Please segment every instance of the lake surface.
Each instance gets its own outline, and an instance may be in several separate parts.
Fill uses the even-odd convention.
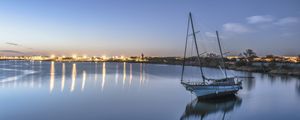
[[[186,119],[191,120],[195,119],[214,120],[220,119],[231,120],[284,120],[300,120],[300,78],[281,76],[275,76],[264,74],[232,71],[228,71],[231,75],[246,76],[251,76],[255,79],[243,79],[243,89],[234,97],[230,97],[216,100],[204,101],[199,101],[180,84],[181,70],[181,66],[171,65],[148,64],[136,63],[117,63],[69,62],[41,62],[19,61],[0,61],[0,119],[3,120],[68,120],[117,120],[121,119],[126,120],[173,120]],[[185,74],[187,80],[198,80],[199,76],[199,72],[197,67],[188,67]],[[218,69],[208,68],[204,68],[205,74],[210,77],[219,77],[223,75]]]

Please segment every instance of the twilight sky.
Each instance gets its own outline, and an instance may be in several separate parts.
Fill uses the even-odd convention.
[[[242,0],[147,0],[0,0],[0,55],[31,55],[36,54],[48,55],[52,54],[63,55],[70,55],[74,54],[83,55],[139,55],[143,52],[146,55],[165,56],[182,56],[183,53],[187,23],[188,12],[192,11],[196,29],[201,31],[198,35],[201,52],[202,51],[214,52],[217,45],[216,41],[215,30],[219,31],[225,52],[229,51],[231,55],[236,55],[248,48],[252,49],[260,55],[272,54],[279,55],[296,55],[300,54],[300,0],[250,0],[246,1]]]

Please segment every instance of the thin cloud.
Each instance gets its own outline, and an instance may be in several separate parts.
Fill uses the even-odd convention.
[[[33,48],[22,46],[21,44],[9,42],[6,42],[6,44],[14,46],[16,46],[28,49],[33,50]]]
[[[261,16],[257,15],[258,16],[251,16],[246,18],[246,19],[248,22],[248,23],[252,24],[263,23],[267,22],[271,22],[275,19],[273,17],[269,15],[265,15]]]
[[[21,54],[25,54],[23,52],[12,50],[0,50],[0,52],[6,53],[10,53]]]
[[[211,32],[206,32],[204,33],[206,37],[213,38],[217,37],[216,36],[216,34]]]
[[[296,23],[300,22],[299,21],[299,19],[295,17],[288,17],[280,19],[274,24],[279,25],[286,25]]]
[[[215,38],[216,40],[217,37],[215,32],[205,32],[204,35],[208,38]],[[223,35],[223,34],[219,32],[219,38],[223,38],[222,39],[226,37],[224,36]]]
[[[244,33],[252,31],[251,30],[245,26],[241,24],[237,23],[227,23],[223,25],[223,28],[225,31],[239,33]]]
[[[15,46],[19,46],[20,45],[16,43],[6,42],[6,44]]]

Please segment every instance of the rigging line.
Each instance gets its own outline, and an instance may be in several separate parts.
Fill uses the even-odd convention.
[[[203,38],[206,36],[204,35],[203,34],[203,33],[199,31],[199,35],[198,35],[200,38],[200,42],[203,43],[199,45],[201,46],[203,51],[207,51],[206,45],[203,44],[206,44],[207,39]]]
[[[198,31],[194,33],[196,33],[196,34],[200,32],[201,31]],[[193,34],[189,34],[189,36],[193,36]]]
[[[193,57],[193,52],[194,46],[193,42],[194,42],[191,38],[191,51],[190,56]]]
[[[218,28],[217,26],[213,26],[206,24],[200,19],[201,20],[197,20],[202,23],[204,23],[199,25],[202,29],[203,27],[203,31],[205,30],[210,34],[212,33],[213,35],[213,32],[208,32],[210,31],[214,31]],[[211,39],[212,38],[208,36],[207,37],[206,32],[203,32],[199,34],[204,36],[203,41],[204,39],[204,44],[209,44],[206,46],[210,46],[214,45],[215,41]],[[218,50],[218,48],[208,47],[207,49],[205,45],[202,45],[204,46],[200,46],[203,47],[208,51],[214,51]]]
[[[213,26],[211,25],[205,24],[205,21],[209,21],[207,20],[202,21],[200,18],[199,20],[196,21],[198,21],[202,24],[198,25],[202,28],[204,29],[202,30],[212,31],[216,31],[214,30],[218,29],[218,27],[214,25]],[[202,18],[205,19],[205,18],[206,17]]]
[[[189,28],[190,22],[190,18],[188,18],[188,23],[186,36],[185,49],[183,61],[182,70],[181,81],[183,81],[183,77],[185,64],[185,61],[186,57],[185,59],[186,55],[187,44],[188,38]]]
[[[190,55],[193,61],[194,61],[194,57],[195,55],[193,54],[196,54],[192,51],[194,51],[194,45],[195,47],[193,39],[191,39],[191,53],[190,54],[192,55]],[[195,80],[192,78],[197,78],[196,74],[192,74],[190,80],[191,78],[191,81]],[[194,33],[190,34],[193,35],[193,34]],[[192,69],[191,69],[192,71],[194,70]],[[199,30],[198,32],[200,32]],[[196,68],[198,68],[197,66]],[[195,31],[195,33],[196,33],[196,32]],[[196,60],[196,59],[195,58],[195,60]]]
[[[193,42],[195,41],[191,40],[191,51],[190,55],[192,59],[194,56],[197,56],[195,55],[194,55],[193,50],[194,52],[194,46],[195,46]],[[204,51],[203,53],[200,54],[200,56],[201,56],[206,53],[205,51],[207,51],[207,47],[206,49],[205,45],[200,44]],[[202,35],[201,34],[202,34],[201,31],[196,31],[195,34],[198,34],[199,32],[200,36],[200,39],[203,41],[204,40]],[[189,36],[192,36],[194,34],[189,34]],[[199,66],[199,70],[201,73],[201,69]],[[194,79],[194,74],[192,76]],[[192,60],[194,60],[193,58]],[[195,60],[196,62],[196,59]]]
[[[200,57],[201,56],[207,53],[208,52],[202,52],[204,53],[200,53]],[[201,69],[199,67],[199,69],[201,73]]]
[[[192,15],[190,11],[189,15],[191,23],[191,25],[193,33],[194,40],[195,44],[196,50],[198,57],[200,68],[203,81],[204,82],[205,82],[205,78],[203,73],[202,64],[199,53],[197,44],[195,32],[193,24]]]
[[[225,75],[224,71],[223,71],[221,66],[218,66],[220,70],[224,75],[225,77]]]
[[[224,61],[222,50],[219,37],[218,31],[216,31],[217,38],[220,52],[221,56],[222,64],[224,71],[226,79],[227,79],[227,74]]]

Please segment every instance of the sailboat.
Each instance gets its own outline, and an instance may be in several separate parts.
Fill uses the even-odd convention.
[[[224,70],[224,76],[225,77],[216,79],[208,78],[204,75],[202,64],[199,53],[198,48],[195,32],[193,21],[191,12],[190,14],[189,12],[188,25],[188,26],[186,38],[185,49],[182,67],[181,84],[189,91],[198,97],[199,99],[204,98],[209,98],[236,94],[241,88],[242,90],[242,81],[237,78],[239,77],[229,77],[227,76],[227,72],[225,66],[222,50],[220,42],[219,37],[218,31],[216,31],[216,35],[217,37],[220,54],[222,58],[221,60],[222,66]],[[199,63],[200,70],[202,79],[202,81],[198,81],[192,82],[188,80],[183,79],[185,67],[186,57],[187,47],[187,43],[189,35],[189,26],[191,25],[193,40],[195,47],[197,55],[197,59]]]

